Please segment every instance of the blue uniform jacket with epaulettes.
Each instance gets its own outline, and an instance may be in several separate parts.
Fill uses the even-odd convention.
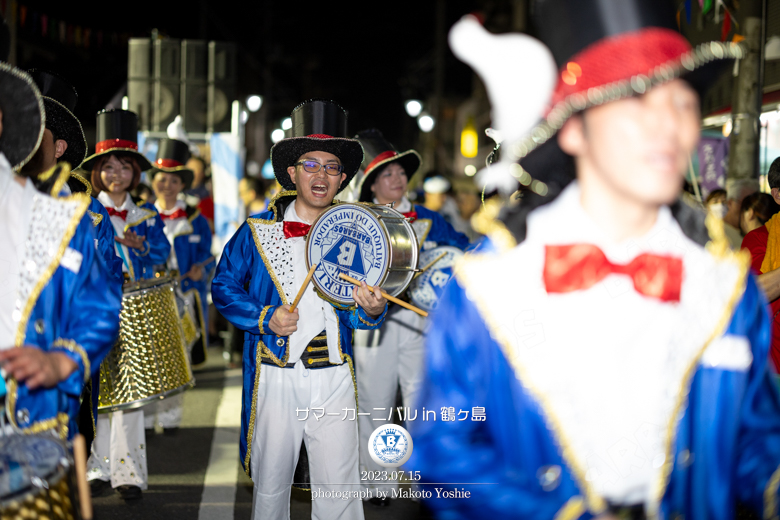
[[[121,292],[119,284],[113,283],[105,265],[99,258],[95,246],[95,234],[91,220],[84,218],[89,204],[89,196],[81,194],[59,199],[40,194],[34,198],[30,227],[26,232],[28,239],[36,247],[27,247],[20,257],[22,274],[18,288],[18,299],[22,304],[18,317],[17,344],[36,346],[46,352],[63,352],[77,364],[77,369],[66,379],[53,388],[31,390],[13,380],[8,383],[8,407],[10,420],[25,432],[33,433],[56,428],[62,437],[72,437],[77,431],[77,418],[80,396],[85,383],[113,346],[118,333]]]
[[[257,397],[257,384],[262,356],[283,367],[286,363],[289,355],[289,337],[275,335],[268,325],[277,308],[294,300],[295,294],[290,294],[290,281],[283,285],[283,280],[292,280],[292,264],[277,244],[285,240],[282,228],[284,208],[272,205],[270,209],[253,216],[243,223],[225,247],[212,283],[212,297],[216,307],[225,318],[238,328],[245,331],[243,351],[243,387],[240,456],[245,470],[249,475],[255,408]],[[369,317],[361,307],[351,309],[336,310],[339,320],[339,347],[342,359],[352,367],[352,329],[373,329],[381,326],[388,308],[376,319]],[[289,196],[295,192],[283,192],[280,196]]]
[[[208,260],[211,255],[212,234],[207,221],[201,214],[198,209],[188,206],[186,210],[187,214],[187,220],[182,222],[180,228],[176,230],[172,244],[175,251],[180,274],[185,274],[196,264]],[[204,314],[206,315],[205,307],[207,303],[206,298],[207,286],[209,275],[216,265],[216,260],[212,260],[202,266],[204,271],[204,277],[198,282],[186,277],[180,282],[181,291],[186,292],[192,289],[196,289],[200,296]]]
[[[464,250],[469,246],[469,240],[467,236],[455,230],[440,214],[421,205],[413,204],[411,210],[417,212],[417,219],[411,223],[414,230],[417,236],[421,251],[424,251],[439,246],[452,246]]]

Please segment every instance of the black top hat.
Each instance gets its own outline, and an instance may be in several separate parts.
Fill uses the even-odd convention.
[[[186,167],[186,163],[190,159],[191,155],[188,144],[180,140],[168,138],[160,139],[157,153],[156,160],[149,172],[150,178],[153,178],[156,173],[161,171],[179,176],[183,183],[185,191],[190,188],[194,177],[194,172]]]
[[[387,141],[378,129],[368,129],[358,133],[356,137],[366,151],[366,159],[368,163],[365,167],[359,190],[359,202],[371,202],[373,198],[371,188],[377,175],[387,165],[394,162],[402,166],[408,179],[412,178],[419,169],[422,163],[421,155],[413,149],[400,153],[395,150],[391,143]]]
[[[138,151],[137,135],[138,129],[138,117],[134,112],[120,109],[109,109],[97,113],[97,142],[95,146],[96,153],[86,159],[81,167],[89,171],[97,158],[110,154],[133,157],[140,167],[141,171],[146,171],[152,167],[151,163]]]
[[[311,151],[322,151],[331,153],[339,158],[342,163],[346,177],[340,186],[339,192],[346,187],[357,172],[363,160],[363,149],[357,140],[347,138],[347,112],[334,101],[320,100],[309,100],[294,108],[291,115],[292,123],[292,137],[281,140],[271,148],[271,161],[277,180],[285,190],[295,190],[295,186],[286,169],[291,166],[304,154]]]
[[[46,126],[54,135],[55,139],[61,139],[67,141],[67,148],[60,160],[68,162],[74,170],[82,163],[86,156],[87,150],[87,142],[81,124],[73,113],[78,99],[77,91],[70,83],[54,73],[35,69],[28,71],[40,90],[43,97],[46,114]]]
[[[38,149],[44,133],[46,120],[43,99],[38,89],[30,75],[4,62],[0,62],[0,109],[2,113],[2,132],[0,136],[0,150],[14,169],[18,169],[25,165],[33,156]]]

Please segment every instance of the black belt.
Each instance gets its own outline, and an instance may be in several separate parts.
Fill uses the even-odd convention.
[[[611,504],[609,506],[609,513],[617,518],[621,520],[645,520],[646,518],[644,507],[645,506],[641,504],[628,506]]]
[[[305,368],[310,369],[324,368],[332,366],[330,362],[326,334],[324,329],[320,334],[314,337],[309,343],[300,356],[300,360]],[[261,354],[261,363],[280,367],[263,351]],[[288,363],[281,368],[293,368],[296,363]]]

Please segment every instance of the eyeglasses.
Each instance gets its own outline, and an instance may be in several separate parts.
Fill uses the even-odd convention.
[[[343,166],[336,164],[331,164],[323,165],[315,161],[301,161],[295,164],[296,166],[303,165],[303,169],[309,173],[316,173],[320,171],[323,167],[328,175],[335,176],[340,175],[343,171]]]

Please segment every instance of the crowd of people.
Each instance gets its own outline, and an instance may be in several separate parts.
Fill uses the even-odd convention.
[[[411,494],[443,518],[663,518],[732,519],[738,514],[777,518],[780,487],[780,211],[780,157],[767,172],[770,193],[760,193],[755,181],[732,182],[697,206],[680,197],[685,172],[700,135],[700,102],[714,71],[745,55],[739,44],[715,42],[694,49],[676,29],[673,10],[664,3],[635,0],[536,0],[533,14],[540,38],[491,36],[472,15],[459,20],[451,35],[452,47],[507,55],[538,78],[509,88],[476,57],[470,63],[486,81],[496,121],[503,121],[500,160],[487,168],[486,192],[497,177],[496,194],[478,215],[481,194],[473,186],[424,169],[417,150],[400,151],[376,128],[347,134],[347,110],[333,101],[309,100],[291,110],[292,134],[271,148],[272,179],[244,178],[237,187],[247,215],[222,250],[213,251],[214,207],[208,164],[181,132],[159,140],[154,161],[139,152],[137,114],[117,108],[98,112],[93,155],[73,111],[78,95],[65,79],[46,71],[24,71],[0,61],[0,264],[0,356],[9,436],[94,434],[86,471],[93,497],[116,491],[124,500],[139,500],[148,486],[147,431],[180,436],[185,385],[116,408],[101,404],[109,355],[147,341],[143,326],[128,310],[132,292],[169,283],[173,316],[192,307],[197,339],[184,343],[185,321],[175,327],[182,336],[169,341],[185,355],[187,371],[206,362],[210,339],[225,327],[230,363],[243,371],[239,459],[253,483],[252,518],[289,518],[292,485],[312,489],[312,518],[363,519],[364,507],[387,507],[411,480]],[[431,318],[405,288],[418,277],[430,280]],[[416,259],[391,268],[370,285],[368,273],[386,257]],[[408,280],[397,295],[382,290],[394,270]],[[132,363],[119,371],[121,379],[144,369]],[[435,266],[447,253],[459,259],[455,265]],[[493,209],[505,189],[511,187],[499,213]]]

